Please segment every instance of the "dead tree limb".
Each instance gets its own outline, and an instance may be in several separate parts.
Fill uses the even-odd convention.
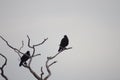
[[[7,76],[4,74],[4,68],[7,64],[7,59],[5,55],[4,57],[4,55],[0,53],[0,57],[1,55],[5,60],[4,65],[3,63],[2,67],[0,67],[1,72],[1,76],[6,80],[8,80]]]
[[[53,56],[51,57],[47,57],[47,60],[45,65],[47,70],[48,74],[43,80],[49,80],[47,79],[51,76],[51,72],[50,67],[54,64],[58,62],[56,61],[55,61],[49,64],[49,61],[53,59],[59,55],[59,54],[65,50],[72,49],[72,47],[68,47],[70,48],[66,48],[60,52],[59,52]]]
[[[13,47],[9,44],[7,40],[6,40],[1,36],[0,37],[3,41],[5,41],[5,42],[7,45],[9,47],[15,51],[15,52],[23,54],[25,53],[23,53],[18,49]]]
[[[28,47],[34,50],[33,51],[33,52],[31,56],[32,57],[36,56],[35,53],[35,47],[42,45],[48,38],[44,39],[42,42],[31,46],[30,41],[31,41],[29,36],[27,34],[28,42]],[[28,66],[30,66],[32,59],[31,57],[28,64]],[[40,55],[39,53],[38,55]]]

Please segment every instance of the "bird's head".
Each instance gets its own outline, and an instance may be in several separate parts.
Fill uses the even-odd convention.
[[[64,35],[64,38],[68,36],[66,35]]]
[[[26,54],[29,55],[30,55],[30,51],[27,51]]]

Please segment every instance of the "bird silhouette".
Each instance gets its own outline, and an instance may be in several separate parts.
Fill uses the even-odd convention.
[[[59,52],[60,52],[65,49],[68,44],[69,44],[69,40],[67,36],[68,35],[64,35],[64,39],[63,37],[60,43],[60,45],[58,51]]]
[[[23,55],[21,58],[21,61],[19,65],[20,66],[21,66],[26,63],[26,62],[30,57],[30,51],[28,51],[24,54]]]

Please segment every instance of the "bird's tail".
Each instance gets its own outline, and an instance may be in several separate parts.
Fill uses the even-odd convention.
[[[61,47],[59,47],[58,52],[62,51],[63,48]]]
[[[20,66],[22,66],[22,62],[23,64],[22,60],[19,65]]]

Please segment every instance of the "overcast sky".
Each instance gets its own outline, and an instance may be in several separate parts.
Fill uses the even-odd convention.
[[[52,75],[48,80],[120,80],[120,0],[0,0],[0,34],[13,46],[17,48],[21,47],[21,41],[24,40],[27,44],[27,35],[29,35],[31,39],[32,44],[40,43],[44,39],[48,37],[48,40],[41,46],[37,47],[36,54],[41,53],[42,55],[33,59],[32,68],[40,75],[40,66],[44,65],[44,61],[46,60],[46,56],[51,56],[57,53],[60,41],[66,33],[68,37],[70,42],[69,47],[74,47],[71,50],[65,51],[55,58],[58,62],[53,66],[51,67]],[[5,74],[8,76],[9,80],[36,80],[30,73],[28,70],[22,67],[19,67],[19,58],[17,54],[12,50],[0,39],[0,53],[3,53],[8,59],[8,64],[5,69]],[[24,46],[23,53],[30,49],[26,46]],[[5,80],[1,77],[0,75],[0,80]],[[3,60],[0,56],[0,60],[3,61]],[[2,63],[0,61],[0,66]]]

